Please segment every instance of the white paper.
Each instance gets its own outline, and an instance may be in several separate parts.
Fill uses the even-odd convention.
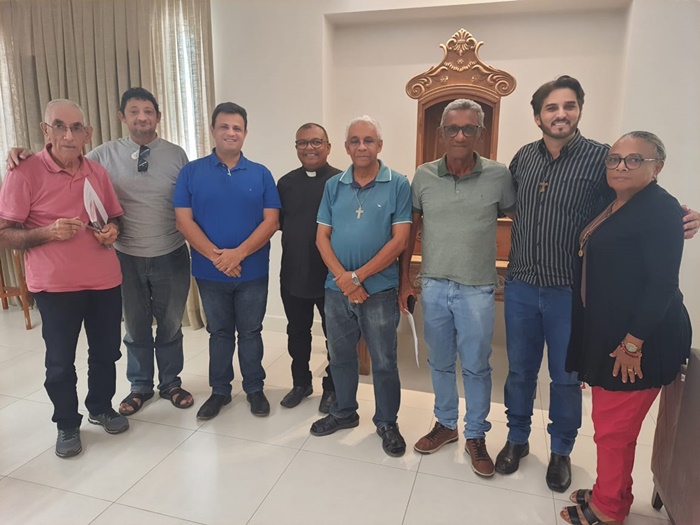
[[[105,225],[108,221],[108,216],[103,204],[89,181],[86,179],[84,183],[84,204],[91,223],[96,223],[101,227]]]
[[[410,327],[411,327],[414,343],[414,348],[415,356],[417,367],[419,367],[418,346],[418,340],[416,331],[415,322],[414,318],[412,314],[408,313],[407,315]]]

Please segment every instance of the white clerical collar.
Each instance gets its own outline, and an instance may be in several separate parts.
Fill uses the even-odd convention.
[[[314,172],[306,171],[307,176],[310,177],[316,177],[316,175],[317,175],[315,171]]]

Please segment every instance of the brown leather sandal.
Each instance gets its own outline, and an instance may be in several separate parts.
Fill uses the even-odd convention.
[[[183,409],[191,407],[194,403],[194,399],[190,392],[187,391],[179,386],[175,386],[159,393],[160,397],[171,401],[172,405],[178,408]],[[184,399],[189,395],[189,401]]]

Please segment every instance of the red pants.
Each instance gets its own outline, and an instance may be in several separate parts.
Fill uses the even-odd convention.
[[[597,446],[597,478],[593,490],[593,503],[603,513],[616,521],[622,522],[628,515],[633,501],[632,488],[632,473],[634,462],[636,442],[644,419],[660,390],[657,388],[630,392],[608,391],[600,387],[592,387],[592,418],[595,430],[594,440]]]

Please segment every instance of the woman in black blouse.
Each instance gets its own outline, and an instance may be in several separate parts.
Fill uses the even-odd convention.
[[[625,135],[614,144],[605,160],[608,184],[616,192],[616,199],[582,231],[579,240],[579,260],[574,292],[572,331],[567,360],[567,371],[578,371],[579,379],[592,387],[593,419],[597,449],[597,478],[593,490],[577,490],[569,498],[580,505],[563,508],[561,516],[571,524],[622,523],[629,513],[632,502],[632,473],[636,442],[643,420],[661,388],[674,380],[688,355],[691,342],[691,326],[678,285],[683,243],[683,210],[677,201],[656,183],[666,157],[664,145],[656,135],[646,132],[632,132]]]

